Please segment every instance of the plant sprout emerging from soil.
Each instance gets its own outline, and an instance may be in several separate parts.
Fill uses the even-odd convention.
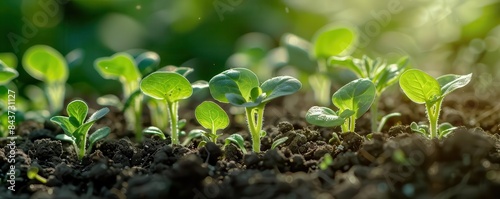
[[[141,118],[142,114],[142,97],[139,91],[139,83],[141,79],[141,74],[132,56],[127,53],[121,52],[122,53],[117,53],[110,57],[104,57],[96,59],[95,64],[95,68],[103,78],[119,80],[122,85],[125,104],[121,108],[125,109],[129,106],[133,109],[128,109],[125,113],[127,120],[132,124],[136,136],[136,140],[140,141],[142,140],[142,136],[141,132],[142,128]]]
[[[140,88],[142,92],[146,95],[155,99],[164,101],[167,104],[170,121],[171,144],[179,144],[179,137],[178,133],[179,129],[178,123],[179,123],[178,115],[179,101],[183,99],[189,98],[192,94],[193,90],[189,81],[183,76],[177,73],[173,72],[167,72],[163,71],[159,72],[155,72],[149,75],[143,79],[140,83]]]
[[[262,130],[263,124],[263,117],[265,105],[273,99],[283,96],[292,94],[298,91],[301,87],[301,82],[291,76],[278,76],[265,81],[259,87],[259,82],[257,76],[250,70],[243,68],[233,68],[225,71],[213,77],[209,82],[209,86],[210,92],[213,98],[223,103],[229,103],[235,106],[241,107],[245,107],[246,117],[249,129],[252,139],[252,148],[254,152],[260,152],[260,138],[267,134]]]
[[[65,134],[60,134],[56,136],[56,139],[67,141],[72,143],[76,151],[79,160],[82,160],[86,152],[86,143],[88,132],[94,123],[99,119],[105,116],[109,112],[109,108],[103,108],[97,111],[93,114],[85,121],[88,111],[88,106],[84,101],[80,100],[74,100],[68,104],[66,110],[68,114],[68,117],[62,116],[55,116],[50,119],[53,122],[59,125],[63,130]],[[110,132],[110,127],[104,127],[97,130],[88,137],[89,143],[89,152],[95,143],[99,140],[104,138],[108,136]]]
[[[205,136],[212,142],[216,143],[218,137],[217,130],[226,128],[229,124],[229,118],[227,114],[220,106],[213,102],[205,101],[195,108],[195,116],[197,120],[204,128],[208,129],[212,132],[208,133],[204,132],[203,136]]]
[[[379,124],[378,119],[378,106],[380,97],[384,90],[395,83],[399,77],[408,67],[408,58],[406,57],[401,58],[398,62],[392,64],[388,64],[381,59],[376,59],[374,60],[364,55],[361,60],[350,56],[334,56],[329,58],[328,63],[329,66],[340,66],[349,69],[353,72],[360,78],[368,78],[373,82],[376,88],[376,94],[374,102],[370,108],[371,118],[371,132],[380,132],[387,119],[393,116],[399,116],[399,113],[391,113],[382,118]]]
[[[49,103],[50,113],[54,115],[61,111],[64,103],[65,91],[65,84],[68,78],[68,67],[65,58],[56,50],[48,46],[42,45],[36,45],[28,49],[23,56],[23,66],[27,73],[39,80],[44,82],[46,95]]]
[[[324,106],[328,105],[328,98],[330,94],[331,82],[326,66],[327,60],[330,56],[346,55],[350,54],[354,49],[352,47],[357,40],[357,36],[354,30],[346,26],[335,26],[329,25],[317,31],[311,43],[293,34],[285,34],[281,40],[281,45],[285,47],[288,57],[288,64],[296,68],[302,73],[301,76],[307,78],[309,84],[313,91],[316,102]]]
[[[325,127],[341,126],[342,132],[354,132],[356,119],[360,117],[369,109],[375,98],[375,85],[368,79],[357,79],[343,86],[332,95],[332,102],[339,110],[336,112],[329,108],[314,106],[310,108],[306,114],[306,121],[314,125]]]
[[[442,137],[451,131],[449,126],[447,125],[440,127],[442,131],[438,133],[438,121],[442,102],[445,96],[457,89],[465,86],[471,81],[472,74],[464,75],[456,75],[450,74],[439,77],[436,79],[421,70],[416,69],[412,69],[403,73],[400,78],[399,83],[403,91],[409,99],[418,104],[425,104],[429,125],[429,132],[425,133],[431,138]],[[414,124],[412,129],[424,132],[424,130],[417,128]]]
[[[243,153],[244,154],[248,153],[244,145],[244,139],[241,135],[237,134],[233,134],[229,136],[225,139],[225,141],[224,148],[230,144],[232,141]]]
[[[33,166],[29,168],[27,172],[27,177],[30,179],[35,179],[41,182],[41,183],[45,184],[47,183],[47,179],[39,175],[38,176],[39,169],[40,168],[36,167]]]

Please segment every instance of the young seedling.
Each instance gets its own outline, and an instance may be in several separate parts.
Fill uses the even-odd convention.
[[[195,116],[198,122],[206,129],[210,129],[211,133],[205,133],[205,136],[207,136],[211,142],[216,143],[218,137],[217,130],[226,128],[229,124],[229,118],[225,111],[218,105],[215,102],[205,101],[195,108]]]
[[[329,108],[314,106],[310,108],[306,114],[306,121],[311,124],[324,127],[328,127],[341,126],[343,132],[354,132],[356,119],[360,117],[369,109],[375,98],[375,85],[368,79],[358,79],[349,83],[342,87],[332,95],[332,102],[339,110],[336,112]]]
[[[229,136],[225,139],[225,141],[224,148],[232,142],[241,150],[244,155],[245,153],[246,155],[247,151],[244,145],[244,139],[241,135],[237,134],[233,134]]]
[[[47,179],[39,175],[38,176],[39,169],[38,167],[32,166],[28,169],[27,173],[27,177],[30,179],[35,179],[39,181],[44,184],[48,183],[47,182]]]
[[[338,66],[344,67],[352,71],[360,78],[368,78],[373,82],[376,88],[376,94],[374,102],[370,108],[371,120],[371,132],[380,132],[385,122],[390,117],[401,115],[398,113],[393,113],[385,116],[379,121],[378,108],[380,97],[385,89],[394,84],[402,73],[408,68],[408,58],[406,57],[401,58],[398,62],[392,64],[388,64],[381,59],[376,59],[374,60],[364,55],[361,59],[354,58],[350,56],[334,56],[329,58],[328,65],[333,67]]]
[[[122,105],[120,104],[121,108],[132,107],[124,113],[131,128],[135,130],[136,140],[141,141],[142,139],[142,122],[141,118],[142,114],[142,96],[139,91],[139,83],[142,77],[142,76],[132,56],[127,53],[121,52],[122,53],[117,53],[110,57],[104,57],[96,59],[94,64],[96,69],[103,78],[119,80],[121,82],[123,90],[123,95],[125,103]]]
[[[28,49],[23,56],[23,66],[26,72],[35,78],[45,83],[45,92],[49,103],[50,113],[54,115],[61,111],[64,103],[65,91],[65,84],[68,78],[68,67],[65,58],[57,51],[49,46],[41,45],[37,45]]]
[[[418,104],[425,104],[427,116],[429,123],[429,134],[426,135],[431,138],[441,137],[445,134],[438,134],[438,121],[442,102],[445,96],[457,89],[466,86],[470,81],[473,73],[466,75],[454,75],[450,74],[439,77],[436,79],[421,70],[415,69],[410,69],[402,74],[399,81],[400,87],[409,99]],[[443,129],[448,129],[450,128],[443,127]]]
[[[294,78],[289,76],[278,76],[265,81],[259,87],[259,82],[257,76],[250,70],[243,68],[233,68],[225,71],[213,77],[209,82],[209,87],[212,97],[218,101],[224,103],[229,103],[238,107],[245,107],[246,116],[249,130],[252,138],[252,148],[254,152],[260,152],[260,141],[261,137],[265,136],[265,131],[262,130],[263,124],[263,117],[265,105],[273,99],[295,93],[302,87],[301,82]]]
[[[328,99],[330,95],[331,83],[331,78],[328,76],[332,75],[326,68],[327,59],[332,56],[342,56],[350,54],[354,50],[353,46],[357,41],[357,35],[352,28],[345,26],[335,26],[329,25],[317,31],[311,43],[293,34],[285,34],[281,40],[281,45],[285,47],[288,57],[288,64],[294,67],[300,71],[300,76],[305,77],[313,91],[316,102],[323,106],[329,105]]]
[[[83,160],[82,159],[86,153],[86,144],[88,132],[94,123],[99,119],[105,116],[109,112],[109,108],[103,108],[97,111],[93,114],[85,121],[88,111],[88,106],[84,101],[80,100],[74,100],[68,104],[66,110],[68,114],[68,117],[64,116],[55,116],[50,119],[53,122],[59,125],[63,130],[65,134],[60,134],[56,136],[56,139],[67,141],[73,144],[74,147],[79,160]],[[104,127],[97,130],[88,137],[89,143],[89,150],[99,140],[109,135],[110,131],[110,127]]]
[[[143,93],[148,96],[158,100],[161,100],[167,104],[170,121],[171,144],[179,144],[178,131],[179,131],[178,122],[179,122],[178,115],[178,109],[180,100],[188,98],[192,95],[193,91],[191,85],[187,79],[183,76],[177,73],[173,72],[165,72],[163,71],[159,72],[155,72],[149,75],[143,79],[140,83],[140,88]]]

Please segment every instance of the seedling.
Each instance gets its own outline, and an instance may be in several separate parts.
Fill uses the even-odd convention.
[[[329,66],[340,66],[349,69],[353,72],[360,78],[368,78],[373,82],[376,88],[376,93],[375,100],[370,109],[371,117],[371,128],[372,132],[380,132],[385,122],[390,117],[401,115],[398,113],[388,114],[381,119],[379,124],[378,117],[378,106],[380,99],[380,97],[385,89],[394,84],[402,73],[408,68],[408,58],[406,57],[401,58],[398,62],[392,64],[388,64],[381,59],[376,59],[374,60],[364,55],[361,59],[354,58],[349,56],[334,56],[329,58],[328,63]]]
[[[229,124],[229,118],[225,111],[218,105],[215,102],[205,101],[195,108],[195,116],[198,122],[206,129],[210,129],[211,133],[204,133],[209,139],[212,142],[216,143],[218,137],[217,130],[226,128]]]
[[[84,101],[80,100],[74,100],[68,104],[66,110],[68,114],[68,117],[62,116],[55,116],[50,119],[53,122],[59,125],[63,130],[65,134],[60,134],[56,136],[56,139],[67,141],[73,144],[79,160],[83,160],[82,159],[86,153],[86,144],[88,132],[94,123],[99,119],[105,116],[109,112],[109,108],[103,108],[97,111],[93,114],[85,121],[88,111],[88,106]],[[89,143],[89,151],[96,142],[101,139],[108,136],[110,132],[110,127],[104,127],[97,130],[88,137]]]
[[[257,76],[250,70],[243,68],[233,68],[225,71],[213,77],[209,82],[209,86],[210,92],[213,98],[223,103],[229,103],[238,107],[245,107],[246,116],[249,130],[252,138],[252,147],[254,152],[260,152],[260,140],[266,133],[262,130],[263,120],[263,116],[265,105],[273,99],[283,96],[292,94],[298,91],[301,87],[301,82],[291,76],[278,76],[265,81],[259,87],[259,82]]]
[[[23,66],[27,73],[39,80],[44,82],[46,95],[49,103],[50,113],[54,115],[61,111],[64,103],[65,91],[65,84],[68,78],[68,67],[65,58],[57,51],[49,46],[41,45],[37,45],[28,49],[23,56]]]
[[[245,153],[246,155],[247,151],[244,145],[244,139],[241,135],[237,134],[233,134],[229,136],[225,139],[225,141],[224,148],[232,142],[241,150],[244,155]]]
[[[345,26],[328,26],[316,32],[312,44],[304,39],[292,34],[285,34],[281,40],[281,45],[285,47],[288,55],[288,64],[296,68],[302,73],[301,76],[306,78],[313,91],[316,102],[323,106],[329,105],[328,99],[330,95],[331,81],[330,74],[326,68],[327,59],[332,56],[342,56],[350,54],[354,50],[353,46],[357,41],[357,35],[352,28]]]
[[[416,69],[412,69],[403,73],[400,78],[399,83],[403,91],[409,99],[418,104],[425,104],[427,116],[429,123],[429,133],[426,135],[431,138],[441,137],[444,136],[444,130],[440,134],[438,131],[438,121],[442,102],[445,96],[457,89],[466,86],[470,81],[473,73],[466,75],[454,75],[450,74],[439,77],[436,79],[421,70]],[[413,125],[416,131],[418,129]]]
[[[306,121],[314,125],[325,127],[341,126],[343,132],[354,132],[356,119],[360,117],[369,109],[375,98],[375,85],[368,79],[357,79],[343,86],[332,95],[332,102],[339,110],[336,112],[329,108],[314,106],[310,108],[306,114]]]
[[[166,72],[162,71],[160,72],[155,72],[149,75],[143,79],[140,83],[140,88],[142,92],[146,95],[158,100],[162,100],[167,104],[170,121],[170,131],[172,144],[179,144],[178,132],[179,130],[178,124],[179,120],[178,117],[178,113],[179,101],[187,98],[191,96],[193,92],[191,85],[187,79],[183,76],[177,73],[173,72]]]
[[[32,166],[28,169],[27,173],[27,177],[30,179],[35,179],[39,181],[44,184],[48,183],[47,182],[47,179],[39,175],[38,176],[39,168],[37,167]]]
[[[142,140],[142,133],[141,135],[142,125],[141,119],[142,113],[142,96],[139,92],[139,82],[142,76],[132,56],[123,52],[121,53],[117,53],[110,57],[104,57],[96,59],[94,64],[96,69],[103,78],[118,80],[121,82],[123,90],[123,95],[125,103],[119,106],[124,109],[129,106],[132,107],[125,112],[125,116],[130,125],[133,125],[128,127],[134,129],[137,141]]]
[[[271,146],[271,149],[274,149],[278,146],[284,143],[288,140],[288,137],[284,137],[274,140]]]
[[[333,165],[333,160],[332,156],[328,153],[327,153],[323,156],[323,160],[320,162],[319,167],[321,170],[325,170],[328,169],[329,166]]]

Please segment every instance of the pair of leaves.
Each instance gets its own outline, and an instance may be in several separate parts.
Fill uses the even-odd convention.
[[[96,69],[103,78],[110,79],[114,79],[119,80],[122,84],[126,84],[129,82],[136,82],[141,79],[141,75],[137,67],[133,57],[127,53],[121,52],[117,53],[110,57],[104,57],[96,59],[94,64]]]
[[[309,109],[306,115],[306,121],[314,125],[329,127],[338,126],[344,124],[345,120],[351,116],[355,116],[355,118],[359,118],[369,109],[375,98],[375,86],[369,79],[357,79],[345,85],[332,95],[332,103],[340,110],[336,112],[326,107],[321,107],[315,106]]]
[[[302,85],[297,79],[289,76],[280,76],[264,81],[260,87],[257,76],[250,70],[243,68],[233,68],[225,71],[213,77],[209,82],[209,87],[212,97],[217,100],[224,103],[231,103],[232,105],[244,107],[255,107],[261,104],[266,103],[273,99],[283,96],[292,94],[298,91]]]
[[[180,100],[185,99],[191,96],[193,92],[190,82],[183,76],[175,72],[159,71],[161,72],[155,72],[149,75],[142,80],[140,84],[140,88],[142,92],[146,95],[159,100],[165,100],[172,103]]]
[[[44,45],[36,45],[29,48],[25,53],[22,60],[23,66],[27,73],[37,79],[45,82],[49,84],[59,82],[66,82],[68,75],[68,67],[65,58],[56,50],[48,46]]]
[[[453,126],[449,123],[446,122],[441,124],[438,127],[438,134],[439,138],[445,137],[456,129],[458,128]],[[420,125],[415,122],[412,122],[410,125],[411,130],[415,132],[419,133],[425,136],[426,136],[430,135],[428,133],[429,130],[427,125]]]
[[[65,134],[59,136],[59,138],[64,138],[63,140],[71,141],[77,143],[84,141],[81,139],[86,139],[88,131],[95,122],[99,119],[103,117],[109,112],[109,108],[103,108],[97,111],[93,114],[85,121],[88,112],[88,108],[87,104],[83,101],[79,100],[74,100],[68,104],[67,109],[68,117],[62,116],[55,116],[50,119],[53,122],[59,125],[64,130]],[[109,128],[105,127],[100,129],[93,133],[94,137],[98,138],[102,136],[106,137],[109,132]]]
[[[403,73],[400,78],[399,84],[405,94],[414,102],[418,104],[422,104],[427,103],[431,104],[439,99],[443,98],[450,93],[457,89],[465,86],[471,81],[472,73],[467,75],[456,75],[450,74],[439,77],[436,79],[424,72],[420,70],[416,69],[412,69]]]
[[[345,26],[328,26],[317,31],[313,39],[313,44],[293,34],[284,34],[281,40],[281,45],[286,49],[288,57],[288,64],[308,73],[316,73],[318,65],[316,59],[325,59],[332,56],[343,55],[350,54],[354,48],[352,48],[356,42],[357,36],[355,32],[352,28]]]
[[[395,83],[398,79],[401,73],[407,69],[408,65],[408,58],[404,57],[395,63],[391,64],[386,64],[383,60],[379,59],[372,59],[364,55],[362,59],[358,59],[350,56],[334,56],[329,58],[328,62],[329,66],[339,66],[344,67],[350,70],[355,73],[358,77],[363,78],[367,78],[371,80],[375,85],[377,93],[381,93],[388,87]]]

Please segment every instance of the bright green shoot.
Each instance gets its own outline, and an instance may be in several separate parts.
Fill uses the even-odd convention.
[[[243,68],[233,68],[225,71],[213,77],[209,82],[209,86],[210,92],[213,98],[223,103],[229,103],[235,106],[241,107],[245,107],[246,116],[249,130],[252,138],[252,147],[254,152],[260,152],[260,140],[266,133],[262,130],[263,124],[263,117],[265,105],[273,99],[295,93],[302,87],[301,82],[294,78],[289,76],[278,76],[265,81],[260,86],[257,76],[250,70]]]
[[[83,160],[82,159],[86,153],[86,144],[88,132],[94,123],[99,119],[105,116],[109,112],[109,108],[103,108],[97,111],[93,114],[86,120],[85,119],[87,116],[88,110],[88,106],[84,101],[80,100],[74,100],[68,104],[66,109],[69,116],[53,116],[50,120],[60,126],[64,132],[64,134],[60,134],[56,136],[56,139],[67,141],[72,143],[76,151],[79,160]],[[108,136],[110,132],[110,127],[104,127],[97,130],[88,137],[89,141],[89,151],[91,151],[92,146],[99,140],[104,138]]]
[[[45,90],[49,104],[51,114],[56,114],[61,111],[64,103],[65,91],[65,84],[68,78],[68,67],[65,58],[56,50],[48,46],[42,45],[37,45],[28,49],[23,56],[23,66],[27,73],[39,80],[45,83]]]
[[[288,58],[288,64],[296,68],[302,73],[301,76],[305,77],[313,91],[316,102],[324,106],[328,105],[329,103],[328,99],[330,95],[331,79],[327,70],[326,64],[327,59],[332,56],[341,56],[350,54],[354,50],[353,46],[357,41],[357,35],[352,28],[345,26],[332,26],[330,25],[317,31],[311,43],[293,34],[285,34],[281,40],[282,45],[286,50]]]
[[[209,133],[205,134],[210,140],[212,142],[216,143],[218,137],[217,130],[226,128],[229,124],[229,118],[227,114],[220,106],[213,102],[205,101],[195,108],[195,116],[198,122],[205,128],[212,131]]]
[[[125,104],[132,107],[125,112],[125,116],[129,122],[129,128],[134,129],[137,141],[142,141],[142,133],[141,135],[142,125],[141,119],[142,113],[142,96],[138,94],[134,94],[139,91],[139,83],[142,76],[132,56],[127,53],[120,52],[122,53],[117,53],[110,57],[103,57],[95,60],[95,68],[103,78],[110,79],[119,80],[122,85]],[[125,105],[121,105],[123,109]]]
[[[314,125],[325,127],[341,126],[343,132],[354,132],[356,119],[362,116],[369,109],[375,98],[375,86],[369,79],[357,79],[347,84],[334,93],[332,97],[332,102],[339,110],[336,112],[326,107],[321,107],[315,106],[309,109],[306,115],[306,121]]]
[[[246,155],[247,151],[244,145],[244,139],[241,135],[237,134],[233,134],[229,136],[228,136],[225,140],[224,148],[230,144],[231,142],[235,144],[241,150],[244,155],[245,153]]]
[[[329,58],[328,63],[329,66],[339,66],[344,67],[352,71],[360,78],[368,78],[373,82],[376,88],[376,95],[375,100],[370,110],[371,116],[371,128],[372,132],[380,132],[386,120],[391,116],[396,116],[400,113],[390,114],[386,116],[379,122],[378,108],[380,97],[384,90],[395,83],[396,83],[399,77],[408,67],[408,58],[406,57],[401,58],[398,62],[391,64],[387,63],[381,59],[376,59],[374,60],[364,55],[361,59],[354,58],[349,56],[340,57],[342,56],[334,56]]]
[[[409,99],[418,104],[425,104],[429,125],[429,132],[428,137],[432,138],[441,137],[438,133],[438,121],[442,102],[445,96],[457,89],[466,86],[470,81],[473,73],[466,75],[454,75],[450,74],[439,77],[436,79],[421,70],[412,69],[403,73],[400,78],[399,83],[403,91]]]
[[[34,166],[32,166],[28,169],[27,173],[27,177],[30,179],[35,179],[44,184],[48,183],[47,182],[47,179],[43,177],[38,174],[39,170],[39,168]]]
[[[172,144],[179,144],[179,137],[178,133],[179,129],[178,124],[179,121],[178,116],[179,101],[188,98],[192,95],[193,91],[191,85],[187,79],[183,76],[177,73],[173,72],[166,72],[163,71],[159,72],[155,72],[149,75],[142,80],[140,84],[140,88],[142,92],[146,95],[155,99],[164,101],[167,104],[170,121],[170,125],[171,141]]]

